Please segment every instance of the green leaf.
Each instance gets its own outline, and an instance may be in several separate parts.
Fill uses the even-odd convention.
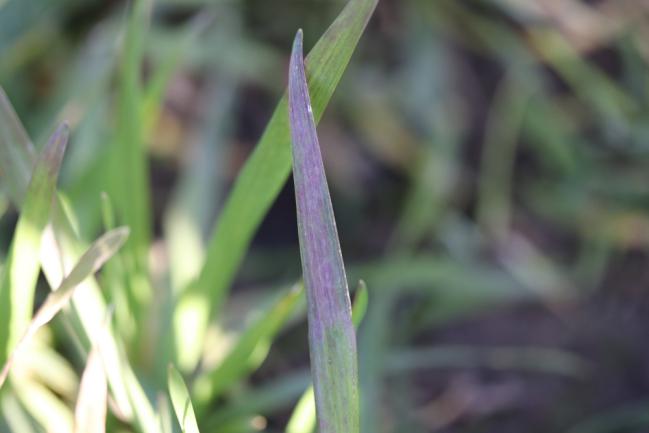
[[[229,387],[259,367],[265,358],[267,354],[273,339],[289,318],[298,304],[303,292],[301,284],[297,284],[274,303],[242,334],[234,346],[217,368],[198,378],[194,389],[197,400],[202,404],[217,397]]]
[[[202,271],[196,282],[190,286],[180,303],[175,325],[176,336],[188,334],[193,337],[184,343],[182,338],[176,338],[181,345],[176,352],[187,353],[191,361],[180,367],[190,370],[198,361],[208,321],[213,313],[219,310],[246,251],[259,225],[289,176],[291,165],[291,157],[286,98],[282,98],[257,146],[240,173],[211,237]],[[351,0],[319,40],[307,57],[307,75],[309,79],[314,119],[319,121],[344,71],[374,9],[378,0]],[[193,325],[189,329],[187,323]]]
[[[41,427],[40,431],[68,432],[72,431],[73,427],[74,419],[70,409],[59,397],[42,384],[26,379],[12,382],[12,389],[27,411],[37,422]]]
[[[16,345],[10,357],[6,362],[0,375],[0,388],[5,381],[14,358],[21,348],[39,329],[50,321],[63,307],[70,299],[81,282],[96,272],[109,258],[113,256],[126,240],[129,232],[128,228],[118,228],[107,233],[98,239],[81,258],[77,264],[56,290],[50,293],[28,326],[22,337]]]
[[[149,24],[151,0],[138,0],[133,3],[122,48],[122,57],[119,72],[119,88],[117,136],[111,155],[112,170],[110,172],[111,197],[114,201],[117,213],[123,218],[123,223],[131,228],[132,235],[125,249],[133,261],[136,269],[142,271],[146,269],[146,261],[151,234],[151,201],[148,184],[149,172],[142,119],[143,95],[141,81],[140,83],[144,36]]]
[[[2,145],[0,145],[0,170],[2,173],[2,179],[9,195],[15,203],[22,203],[29,182],[32,169],[31,163],[36,159],[36,153],[33,146],[28,136],[12,107],[3,89],[0,87],[0,138]],[[11,145],[15,143],[19,145]]]
[[[358,328],[363,320],[367,311],[369,300],[369,296],[367,286],[364,280],[360,280],[356,289],[355,296],[352,307],[352,321],[355,327]]]
[[[201,35],[212,20],[212,16],[203,12],[197,16],[184,26],[172,39],[172,44],[165,49],[164,56],[156,67],[152,76],[143,93],[141,104],[144,136],[148,137],[155,124],[162,106],[162,101],[169,82],[180,63],[196,43],[198,36]]]
[[[125,355],[121,353],[121,364],[119,368],[126,386],[129,401],[133,411],[135,423],[142,433],[159,433],[159,423],[153,407],[146,394],[141,384],[137,378]]]
[[[311,433],[315,431],[316,427],[316,420],[315,399],[312,385],[311,384],[301,397],[294,409],[286,428],[286,433]],[[356,292],[355,298],[352,307],[352,321],[357,328],[362,321],[366,313],[369,300],[367,286],[363,280],[360,280]]]
[[[81,378],[75,411],[75,433],[105,433],[106,429],[107,401],[108,395],[107,380],[99,351],[95,346],[88,356],[85,368]]]
[[[169,392],[177,419],[181,428],[182,433],[199,433],[197,422],[195,416],[194,409],[189,394],[189,392],[181,375],[171,364],[168,368],[168,384]]]
[[[286,428],[286,433],[314,433],[316,426],[316,418],[315,401],[313,387],[311,384],[301,397],[294,409]]]
[[[27,190],[32,168],[37,163],[32,144],[6,97],[0,105],[0,130],[6,131],[12,128],[17,132],[13,134],[0,134],[0,161],[18,170],[12,171],[1,170],[4,184],[15,185],[15,190],[9,193],[15,207],[22,208],[25,204],[22,192]],[[43,238],[40,257],[44,273],[51,287],[59,286],[64,276],[64,269],[72,269],[86,249],[85,242],[81,241],[75,231],[70,215],[63,210],[61,197],[57,196],[52,212],[51,219],[54,236],[47,236]],[[76,332],[80,335],[84,346],[89,348],[97,330],[102,327],[102,321],[106,314],[106,306],[98,285],[94,278],[88,277],[81,285],[83,290],[77,290],[72,300],[73,305],[82,305],[84,308],[73,308],[63,314],[69,315]],[[132,416],[132,410],[128,402],[126,386],[118,369],[107,368],[107,374],[116,407],[122,416],[127,419]],[[108,334],[101,354],[105,365],[119,366],[118,346],[114,335]]]
[[[0,283],[0,340],[0,361],[4,364],[8,356],[29,324],[33,308],[35,288],[40,268],[37,258],[41,247],[41,240],[50,215],[58,174],[68,139],[68,129],[66,125],[61,125],[46,145],[36,162],[13,238],[9,254]]]

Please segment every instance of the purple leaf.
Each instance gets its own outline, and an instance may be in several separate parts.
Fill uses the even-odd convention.
[[[345,272],[330,198],[313,117],[305,73],[302,42],[303,37],[301,29],[295,38],[289,72],[289,116],[292,141],[293,167],[301,258],[305,285],[307,292],[310,356],[316,403],[316,410],[320,433],[357,433],[359,428],[356,345],[355,334],[351,316],[351,306]]]

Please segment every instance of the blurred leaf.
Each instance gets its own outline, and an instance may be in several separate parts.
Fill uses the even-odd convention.
[[[555,374],[573,378],[586,378],[590,368],[590,364],[580,357],[567,351],[552,348],[534,347],[476,347],[460,345],[442,345],[434,347],[398,348],[393,350],[387,358],[386,367],[391,375],[410,373],[414,370],[441,368],[487,368],[499,370],[507,370],[532,371]]]
[[[641,400],[641,401],[625,404],[621,407],[603,411],[590,417],[567,430],[567,433],[614,433],[621,432],[642,431],[649,426],[649,415],[646,409],[649,404],[649,400]]]
[[[41,427],[42,431],[46,431],[49,433],[72,433],[73,429],[73,415],[70,409],[53,393],[43,385],[32,381],[27,378],[22,378],[12,382],[12,389],[28,412],[37,422]]]
[[[19,365],[20,370],[27,371],[30,377],[49,388],[63,399],[67,401],[74,401],[78,390],[79,382],[78,374],[68,360],[51,346],[51,338],[39,338],[40,336],[36,335],[29,344],[25,346],[25,353],[21,358]]]
[[[56,287],[60,285],[64,277],[66,269],[72,269],[86,249],[75,231],[70,214],[66,213],[59,193],[52,209],[52,230],[46,230],[40,253],[40,260],[50,287]],[[36,164],[32,145],[8,100],[4,99],[0,105],[0,119],[10,119],[17,133],[6,135],[0,134],[1,161],[17,168],[22,166],[24,171],[18,171],[12,180],[17,187],[11,196],[14,206],[21,208],[25,205],[19,191],[26,191],[31,173],[27,168]],[[80,284],[83,290],[76,290],[72,300],[73,308],[65,315],[71,318],[71,323],[75,330],[82,338],[82,343],[89,347],[93,336],[103,327],[102,321],[106,314],[106,307],[98,286],[94,278],[89,278]],[[122,417],[130,418],[132,413],[127,396],[126,387],[118,369],[108,368],[108,365],[118,365],[118,352],[116,338],[111,334],[106,339],[102,353],[115,403]],[[80,304],[83,308],[75,308]]]
[[[3,319],[0,323],[0,360],[3,365],[28,325],[32,314],[36,284],[40,266],[37,260],[44,229],[48,222],[59,171],[68,138],[67,126],[62,125],[54,134],[41,153],[34,167],[22,210],[15,231],[7,261],[4,268],[0,285],[0,315]],[[0,386],[4,380],[0,377]]]
[[[3,89],[0,87],[0,165],[3,183],[4,183],[8,193],[15,203],[22,203],[31,174],[32,170],[31,162],[36,159],[36,153],[32,144],[8,99]]]
[[[168,372],[168,386],[169,392],[177,419],[183,433],[199,433],[198,427],[189,393],[181,374],[171,365],[169,365]]]
[[[367,286],[364,280],[360,280],[358,283],[358,286],[356,290],[354,300],[352,306],[352,321],[355,327],[358,328],[363,320],[367,311],[369,299],[369,295],[368,291]]]
[[[599,114],[625,125],[630,114],[637,109],[636,102],[615,82],[610,79],[605,73],[593,66],[581,56],[579,52],[558,33],[551,31],[531,31],[528,36],[531,43],[543,60],[547,61],[574,90],[576,95],[592,106]]]
[[[246,419],[257,414],[270,415],[290,406],[298,399],[310,382],[310,376],[308,370],[301,370],[291,372],[257,386],[251,388],[232,396],[232,398],[225,407],[211,413],[203,421],[204,431],[217,431],[218,427],[239,419]]]
[[[286,433],[311,433],[315,432],[316,426],[316,418],[315,401],[313,389],[313,385],[309,387],[301,397],[294,409],[286,428]]]
[[[487,123],[480,167],[479,192],[477,216],[478,222],[487,235],[499,239],[503,239],[510,229],[511,209],[515,159],[519,136],[530,97],[529,84],[521,83],[516,76],[512,73],[504,78],[497,90]]]
[[[196,380],[194,390],[201,407],[210,400],[217,398],[221,393],[238,381],[258,368],[266,357],[267,353],[274,338],[299,303],[303,293],[302,286],[297,284],[275,302],[249,327],[244,331],[228,354],[213,371],[207,372]]]
[[[158,412],[160,428],[160,433],[173,433],[174,431],[172,420],[171,408],[170,407],[169,398],[164,393],[158,393]]]
[[[5,381],[14,357],[25,342],[32,338],[38,329],[48,323],[63,307],[70,299],[81,282],[93,274],[121,247],[128,237],[129,230],[125,228],[119,228],[105,234],[96,241],[81,258],[78,263],[55,291],[49,294],[29,325],[5,364],[0,375],[0,388]]]
[[[141,104],[144,137],[148,137],[158,118],[162,103],[163,98],[169,82],[180,63],[197,41],[198,37],[212,20],[212,18],[209,14],[203,13],[191,20],[178,34],[174,35],[171,46],[167,45],[165,48],[164,57],[156,68],[154,73],[143,92]]]
[[[107,399],[108,398],[107,379],[98,349],[94,347],[88,356],[85,369],[82,375],[79,389],[79,393],[75,409],[75,433],[103,433],[106,431]]]
[[[124,353],[120,353],[120,365],[116,368],[121,375],[125,384],[130,404],[133,410],[134,420],[139,431],[143,433],[159,433],[159,423],[155,411],[142,386],[135,374]]]
[[[37,433],[36,427],[25,411],[20,405],[15,395],[11,393],[4,392],[0,397],[0,412],[2,416],[0,416],[0,428],[7,427],[11,432],[32,433]]]
[[[240,173],[213,232],[208,248],[206,258],[200,275],[195,283],[191,285],[181,300],[175,320],[175,332],[178,336],[190,334],[191,338],[178,339],[181,344],[177,351],[186,354],[188,361],[179,366],[184,371],[191,370],[198,360],[208,321],[214,312],[218,312],[244,255],[257,228],[290,174],[291,158],[286,98],[282,98],[261,139]],[[320,119],[342,75],[378,0],[350,0],[337,18],[313,48],[307,59],[310,88],[315,120]]]
[[[119,89],[117,130],[117,136],[112,148],[110,177],[111,193],[118,215],[123,219],[123,223],[131,228],[131,237],[125,248],[137,272],[146,272],[146,262],[151,235],[151,199],[148,186],[149,172],[142,120],[143,94],[141,82],[141,73],[144,36],[149,25],[151,0],[139,0],[133,2],[122,47],[122,56],[119,71]]]

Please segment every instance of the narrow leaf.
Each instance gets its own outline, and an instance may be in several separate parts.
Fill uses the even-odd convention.
[[[199,433],[198,425],[196,420],[193,406],[190,399],[189,392],[181,375],[171,364],[168,368],[168,384],[169,392],[177,419],[181,428],[182,433]]]
[[[25,206],[24,192],[27,191],[32,169],[38,161],[32,144],[9,101],[5,97],[0,105],[0,138],[0,174],[5,184],[14,184],[17,189],[9,194],[14,206],[21,209]],[[56,233],[56,238],[52,236],[44,236],[40,252],[40,259],[45,276],[51,287],[58,287],[63,279],[62,268],[71,270],[88,247],[78,236],[69,214],[65,212],[58,194],[51,215],[52,229],[49,234]],[[85,288],[76,292],[71,302],[84,307],[69,309],[73,325],[88,347],[98,329],[103,326],[102,321],[106,314],[105,302],[95,278],[89,277],[80,285]],[[111,368],[107,368],[108,379],[120,416],[126,419],[132,418],[132,411],[128,403],[126,386],[118,370]],[[110,334],[102,351],[102,358],[106,366],[119,364],[116,339]],[[16,169],[15,174],[10,180],[6,179],[11,171],[4,170],[4,164]],[[11,134],[4,133],[12,128],[17,132]],[[4,305],[9,305],[0,301],[0,314]],[[4,353],[0,350],[0,356],[4,358]],[[7,322],[0,322],[1,327]],[[1,313],[0,317],[8,317]]]
[[[143,93],[140,77],[145,34],[149,24],[152,0],[139,0],[133,2],[122,48],[123,49],[119,72],[118,124],[116,141],[111,154],[113,169],[109,171],[111,188],[110,192],[118,213],[132,230],[132,236],[125,248],[138,270],[144,270],[146,266],[146,257],[151,235],[150,194],[148,185],[149,169],[147,159],[142,119]]]
[[[14,358],[21,348],[39,329],[50,321],[63,307],[70,299],[74,293],[74,289],[88,277],[98,270],[123,244],[127,240],[129,229],[123,227],[111,231],[102,236],[90,247],[70,273],[62,282],[56,291],[50,293],[36,314],[5,364],[0,375],[0,388],[5,381]]]
[[[359,431],[359,406],[357,382],[356,338],[351,316],[351,306],[342,256],[312,111],[304,66],[301,29],[295,38],[289,72],[289,112],[293,159],[293,168],[301,258],[307,297],[311,366],[316,404],[316,411],[320,433],[355,433]]]
[[[68,129],[66,125],[61,125],[46,145],[36,162],[26,194],[21,213],[15,231],[9,254],[0,283],[0,340],[0,361],[4,363],[9,354],[28,325],[32,313],[35,288],[40,267],[37,259],[41,245],[41,240],[50,215],[59,170],[68,139]]]
[[[287,101],[284,97],[278,105],[258,144],[239,175],[211,237],[204,265],[198,279],[185,294],[179,309],[181,315],[185,304],[188,311],[195,311],[201,315],[195,318],[193,329],[176,327],[176,333],[196,335],[194,341],[202,341],[209,319],[214,312],[219,310],[246,251],[260,223],[288,178],[291,166],[290,137],[288,128]],[[320,119],[379,0],[350,0],[342,11],[313,48],[307,59],[307,73],[310,78],[313,113],[316,120]],[[205,305],[207,308],[196,310],[195,305]],[[192,355],[197,363],[200,351]],[[184,352],[184,347],[179,347],[178,352]]]
[[[311,384],[301,397],[294,409],[286,428],[286,433],[311,433],[316,431],[316,413],[313,387]],[[356,328],[360,325],[366,313],[369,300],[367,286],[363,280],[360,279],[356,292],[352,308],[352,322]]]
[[[107,401],[108,396],[107,379],[98,349],[94,347],[88,356],[86,367],[82,375],[75,410],[75,433],[105,433],[106,429]]]
[[[42,384],[26,378],[12,383],[12,389],[26,410],[36,421],[40,427],[39,431],[45,431],[49,433],[70,433],[73,429],[74,420],[73,415],[69,407],[54,393]]]
[[[201,405],[207,401],[217,397],[230,386],[256,369],[265,358],[273,339],[298,305],[303,293],[302,284],[297,284],[271,305],[250,327],[245,330],[231,350],[217,368],[198,379],[194,391]]]
[[[367,311],[369,300],[369,296],[367,286],[364,280],[360,280],[357,287],[352,308],[352,320],[355,328],[358,328],[363,320]]]
[[[31,162],[36,159],[36,154],[35,150],[3,89],[0,89],[0,172],[8,193],[15,202],[22,202],[29,182],[29,177],[32,170]]]

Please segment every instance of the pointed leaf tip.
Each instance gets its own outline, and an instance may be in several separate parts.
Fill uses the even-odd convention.
[[[58,126],[48,142],[43,154],[43,157],[48,163],[49,176],[53,177],[55,183],[58,174],[69,139],[70,131],[68,124],[64,122]]]

